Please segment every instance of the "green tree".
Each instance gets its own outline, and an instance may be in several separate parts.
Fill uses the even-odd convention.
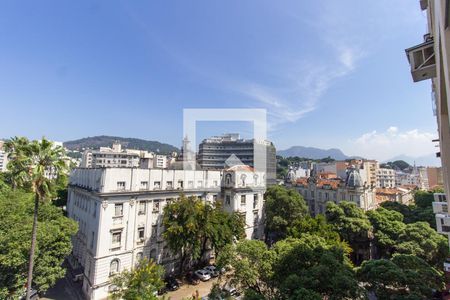
[[[357,207],[355,203],[343,201],[342,203],[336,204],[332,202],[328,202],[327,206],[326,215],[327,222],[332,225],[344,241],[348,242],[353,250],[352,255],[352,260],[357,264],[370,257],[370,244],[372,236],[372,226],[367,216],[361,208]]]
[[[133,270],[125,270],[119,274],[115,275],[111,281],[112,285],[116,287],[111,293],[111,299],[138,300],[158,300],[157,291],[161,289],[164,285],[162,278],[164,274],[164,268],[145,258],[143,258]]]
[[[32,228],[34,196],[19,189],[12,191],[0,181],[0,226],[0,299],[4,299],[8,296],[16,297],[21,294],[26,283],[28,259],[30,244],[29,234]],[[50,287],[54,285],[56,281],[65,276],[65,269],[61,266],[65,258],[72,251],[71,237],[77,232],[77,225],[75,221],[65,217],[60,209],[47,202],[40,206],[39,212],[35,259],[35,265],[33,273],[33,282],[38,291],[45,291]]]
[[[303,198],[297,191],[280,186],[270,186],[265,193],[266,205],[266,232],[276,240],[286,237],[288,228],[292,226],[295,221],[308,215],[308,208]]]
[[[315,235],[319,236],[330,242],[340,243],[341,240],[339,234],[335,231],[333,226],[327,223],[326,218],[320,214],[315,217],[307,216],[303,218],[298,219],[293,222],[292,226],[288,228],[288,237],[297,238],[301,238],[304,234],[308,234]]]
[[[377,247],[378,252],[379,256],[384,257],[390,257],[393,252],[396,245],[399,234],[403,231],[406,225],[403,222],[403,215],[395,210],[389,210],[381,207],[375,210],[371,210],[366,213],[374,229],[374,241]]]
[[[217,264],[220,267],[231,267],[232,271],[230,276],[230,282],[234,285],[240,286],[245,290],[251,290],[252,297],[260,296],[266,299],[278,299],[276,292],[272,284],[271,279],[273,275],[272,266],[275,260],[276,253],[268,248],[264,242],[256,240],[243,240],[234,245],[229,245],[218,255]]]
[[[449,253],[447,239],[443,236],[439,234],[425,222],[415,222],[417,223],[407,224],[404,229],[400,234],[395,248],[396,252],[418,256],[424,260],[430,265],[440,269]]]
[[[201,227],[205,225],[201,223],[202,218],[203,202],[194,197],[187,198],[183,195],[181,195],[180,199],[168,205],[166,205],[164,209],[163,222],[165,229],[163,236],[169,247],[174,253],[179,253],[180,257],[180,273],[183,271],[186,260],[191,257],[194,259],[198,259],[201,253],[202,241],[200,238]]]
[[[34,254],[35,255],[38,221],[39,205],[53,199],[55,195],[55,182],[57,178],[67,170],[67,165],[64,159],[64,148],[56,146],[50,141],[44,138],[39,141],[33,141],[29,142],[26,138],[16,138],[9,139],[5,144],[6,151],[8,154],[9,162],[7,167],[15,187],[19,187],[30,190],[34,195],[34,215],[31,233],[31,243],[29,257],[29,264],[27,280],[27,294],[26,298],[29,299],[33,280]]]
[[[358,278],[363,284],[368,291],[374,292],[378,299],[382,300],[395,299],[430,299],[434,290],[439,290],[444,287],[442,274],[419,257],[413,255],[395,254],[390,260],[385,259],[366,261],[357,270],[357,274]]]
[[[329,243],[324,239],[318,236],[305,234],[299,239],[293,239],[289,238],[278,242],[274,245],[273,251],[277,253],[277,259],[273,267],[273,279],[275,284],[279,290],[283,299],[301,299],[301,297],[312,299],[321,299],[326,297],[328,299],[358,299],[364,295],[364,291],[359,287],[350,261],[344,248],[336,245],[335,243]]]
[[[224,212],[218,203],[214,205],[207,203],[195,197],[186,197],[182,194],[180,199],[166,206],[164,210],[163,220],[163,224],[165,228],[163,235],[169,246],[172,251],[180,254],[180,274],[183,270],[186,260],[192,260],[196,261],[202,258],[210,247],[218,254],[227,244],[231,244],[234,240],[242,238],[245,234],[244,228],[245,222],[242,216],[237,213],[232,213]]]

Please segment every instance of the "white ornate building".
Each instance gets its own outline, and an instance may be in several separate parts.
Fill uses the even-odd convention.
[[[265,190],[265,177],[263,173],[259,173],[246,166],[237,166],[223,171],[195,171],[125,168],[94,168],[76,169],[71,173],[67,206],[68,216],[79,223],[79,231],[73,239],[73,257],[72,262],[80,266],[83,271],[83,291],[87,299],[104,299],[108,296],[111,276],[125,269],[132,268],[141,257],[148,257],[165,266],[167,272],[171,272],[177,268],[177,259],[169,250],[162,237],[163,228],[161,223],[164,206],[173,201],[177,201],[182,191],[187,196],[196,196],[207,202],[222,201],[224,211],[240,211],[245,217],[247,238],[263,238],[263,197]]]
[[[338,203],[342,201],[349,201],[355,203],[365,211],[376,208],[375,187],[363,182],[360,175],[359,170],[351,167],[348,171],[346,180],[342,180],[341,178],[325,179],[314,174],[307,178],[300,178],[293,182],[294,186],[303,197],[308,205],[310,213],[313,215],[321,214],[325,213],[327,202],[332,201],[330,202]]]

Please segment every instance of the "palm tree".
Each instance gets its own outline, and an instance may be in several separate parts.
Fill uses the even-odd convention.
[[[34,216],[32,230],[31,246],[29,256],[29,264],[27,282],[27,290],[26,299],[30,299],[34,261],[34,255],[36,243],[39,203],[47,201],[51,201],[54,196],[56,183],[55,182],[58,177],[64,174],[67,169],[67,165],[64,156],[64,150],[61,146],[56,147],[52,142],[44,138],[40,141],[31,141],[22,137],[14,137],[5,143],[5,147],[8,154],[9,161],[7,166],[12,183],[14,188],[21,188],[31,191],[34,195]]]

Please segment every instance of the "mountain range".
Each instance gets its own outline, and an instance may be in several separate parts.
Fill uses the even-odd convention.
[[[92,149],[98,149],[101,147],[111,147],[115,141],[119,142],[124,148],[142,150],[155,152],[163,154],[169,154],[172,152],[179,152],[180,150],[176,147],[169,144],[163,143],[156,141],[152,141],[135,138],[129,138],[113,136],[98,136],[88,137],[70,141],[63,142],[64,147],[70,150],[76,150],[80,151],[87,148]]]
[[[339,149],[335,148],[327,149],[323,149],[312,147],[297,146],[293,146],[285,150],[277,151],[277,154],[284,157],[295,156],[313,159],[320,159],[330,157],[336,160],[344,160],[350,158],[350,157],[346,155]]]

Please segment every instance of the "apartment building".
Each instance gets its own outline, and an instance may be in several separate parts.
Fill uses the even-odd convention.
[[[434,142],[439,142],[439,151],[436,155],[441,158],[443,178],[444,194],[435,194],[435,203],[433,203],[433,209],[436,214],[437,230],[443,234],[450,235],[450,213],[448,204],[450,188],[450,120],[449,115],[450,99],[449,99],[450,87],[450,2],[446,0],[419,0],[420,8],[426,12],[428,23],[428,27],[422,42],[406,50],[407,57],[410,64],[412,77],[414,82],[431,79],[432,102],[433,110],[437,120],[438,134],[438,138]],[[450,262],[446,262],[443,267],[450,278]]]
[[[122,149],[121,144],[116,142],[111,147],[102,147],[98,150],[87,149],[83,152],[82,159],[80,166],[83,168],[116,168],[127,167],[136,168],[136,167],[149,169],[154,168],[166,169],[169,165],[169,160],[166,155],[154,154],[156,153],[141,150],[131,149]]]
[[[325,213],[327,202],[331,201],[335,203],[338,203],[342,201],[348,201],[353,202],[366,211],[376,207],[375,194],[375,188],[369,185],[364,184],[358,169],[352,166],[347,173],[346,179],[336,178],[331,179],[327,178],[323,178],[318,174],[314,174],[306,179],[306,177],[297,179],[293,184],[293,185],[303,197],[308,205],[310,213],[313,215],[321,214]]]
[[[440,167],[427,167],[427,175],[429,188],[432,189],[438,187],[442,187],[443,185],[443,179],[442,168]]]
[[[394,188],[396,185],[396,175],[395,170],[386,168],[381,168],[377,169],[377,180],[376,187],[379,188]]]
[[[266,141],[257,141],[253,139],[242,139],[238,133],[230,133],[219,136],[215,136],[203,140],[199,145],[197,160],[202,169],[207,170],[219,170],[225,168],[227,165],[226,161],[235,157],[243,164],[255,167],[257,159],[258,160],[265,163],[264,170],[256,170],[265,172],[267,185],[271,185],[276,183],[276,150],[272,142]]]
[[[113,275],[123,270],[132,268],[141,257],[151,258],[166,268],[167,274],[177,269],[178,262],[177,256],[171,253],[162,236],[163,228],[162,223],[163,209],[167,204],[177,200],[182,192],[187,196],[196,196],[207,202],[222,201],[224,211],[240,211],[245,217],[247,238],[259,239],[263,237],[263,211],[265,186],[263,173],[255,172],[249,166],[234,166],[233,168],[219,171],[195,171],[129,168],[81,168],[73,170],[70,177],[67,208],[68,216],[79,223],[79,231],[73,239],[73,253],[70,261],[74,269],[82,269],[83,291],[87,299],[106,299],[111,288],[110,280]]]

